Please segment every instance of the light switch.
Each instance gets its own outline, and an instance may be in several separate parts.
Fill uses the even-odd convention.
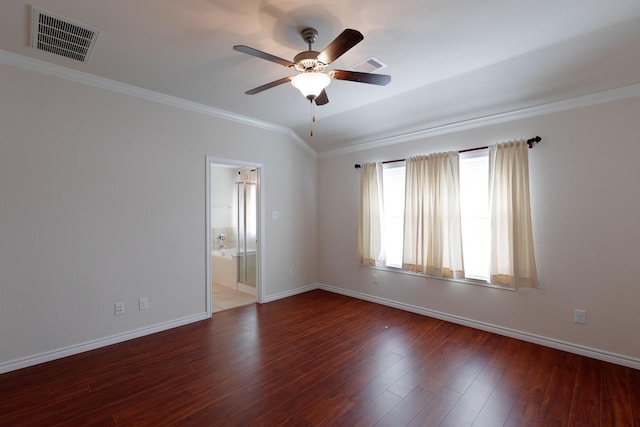
[[[272,211],[272,219],[279,219],[280,216],[279,211]]]

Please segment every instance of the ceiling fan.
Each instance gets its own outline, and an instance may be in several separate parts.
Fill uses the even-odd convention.
[[[346,29],[337,37],[321,52],[312,50],[312,44],[317,40],[318,32],[312,28],[305,28],[300,33],[303,39],[308,45],[309,49],[296,55],[292,61],[287,60],[244,45],[236,45],[232,48],[239,52],[277,63],[286,67],[295,69],[299,74],[282,78],[247,91],[244,93],[252,95],[291,81],[292,85],[300,90],[305,97],[317,105],[326,105],[329,101],[325,89],[330,83],[332,79],[358,82],[384,86],[390,82],[392,76],[345,70],[332,70],[326,73],[325,68],[365,38],[359,31],[352,29]]]

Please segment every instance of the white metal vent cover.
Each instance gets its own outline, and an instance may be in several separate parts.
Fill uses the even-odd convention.
[[[31,47],[35,49],[42,50],[82,62],[87,62],[91,55],[94,46],[100,31],[90,27],[50,13],[32,6],[31,37]]]
[[[375,57],[372,57],[356,65],[351,68],[352,71],[365,72],[369,73],[382,68],[385,68],[387,65],[382,62],[382,61]]]

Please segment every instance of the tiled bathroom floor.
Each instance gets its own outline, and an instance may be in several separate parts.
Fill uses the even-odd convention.
[[[256,302],[256,297],[246,293],[233,290],[225,286],[214,283],[212,286],[212,310],[214,313],[220,311],[239,306],[251,304]]]

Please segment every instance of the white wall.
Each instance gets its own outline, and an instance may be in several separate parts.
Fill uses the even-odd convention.
[[[423,308],[640,360],[640,346],[635,329],[637,306],[640,296],[639,276],[640,202],[638,195],[640,143],[640,98],[630,99],[344,155],[316,159],[285,135],[5,65],[0,64],[0,372],[108,339],[205,314],[205,159],[206,155],[263,164],[266,220],[265,297],[270,300],[321,282],[351,292]],[[535,135],[543,136],[543,142],[530,151],[533,223],[541,289],[512,292],[401,274],[377,271],[379,285],[371,285],[370,270],[355,264],[359,175],[353,163],[400,158],[415,154],[471,147]],[[572,308],[587,309],[587,326],[572,323]],[[127,314],[117,317],[112,314],[115,301],[126,301]],[[135,309],[138,297],[149,296],[150,308],[141,312]],[[280,220],[270,219],[273,210],[280,211]]]
[[[319,282],[349,292],[438,312],[545,338],[618,356],[640,363],[640,342],[637,329],[637,316],[640,299],[640,166],[640,97],[495,125],[370,150],[319,158]],[[354,163],[395,159],[412,155],[482,146],[512,139],[528,138],[539,134],[544,140],[529,152],[533,224],[536,254],[541,286],[540,290],[521,290],[514,292],[377,270],[378,285],[371,284],[371,270],[356,264],[359,182],[359,171],[354,169]],[[587,325],[573,324],[573,308],[587,309]]]
[[[262,129],[6,65],[0,63],[0,371],[14,369],[60,351],[168,323],[201,316],[205,313],[205,159],[206,155],[262,164],[266,212],[280,210],[280,221],[267,217],[263,237],[266,241],[264,296],[273,297],[317,282],[316,158],[283,134]],[[151,307],[145,311],[137,311],[137,298],[147,295]],[[114,317],[114,302],[125,301],[127,314]],[[292,278],[288,278],[288,268],[296,269]]]

